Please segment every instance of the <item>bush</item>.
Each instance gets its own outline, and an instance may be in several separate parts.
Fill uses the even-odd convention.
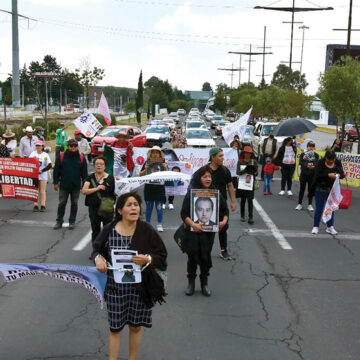
[[[56,132],[51,132],[49,136],[49,140],[52,140],[56,139]]]
[[[104,119],[103,115],[98,114],[94,114],[94,115],[97,119],[103,126],[104,128],[108,126]],[[111,119],[111,125],[116,125],[116,120],[115,115],[111,114],[110,113]]]
[[[60,121],[56,120],[55,120],[48,122],[49,130],[49,134],[53,133],[53,132],[55,133],[58,128],[59,130],[60,126]]]

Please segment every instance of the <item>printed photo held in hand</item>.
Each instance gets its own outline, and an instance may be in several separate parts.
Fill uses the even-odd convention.
[[[211,190],[191,189],[191,218],[195,223],[200,224],[204,232],[219,232],[219,190]]]

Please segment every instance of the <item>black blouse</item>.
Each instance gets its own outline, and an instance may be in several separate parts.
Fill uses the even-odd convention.
[[[85,204],[87,206],[95,207],[99,207],[101,202],[100,197],[99,199],[98,193],[102,198],[104,197],[115,198],[114,194],[115,186],[115,181],[113,176],[109,175],[108,177],[104,179],[103,185],[105,185],[105,190],[101,190],[90,195],[86,195]],[[87,177],[85,181],[89,182],[90,184],[89,189],[92,189],[100,185],[97,180],[95,176],[95,173],[93,173]],[[92,185],[94,181],[96,186]]]

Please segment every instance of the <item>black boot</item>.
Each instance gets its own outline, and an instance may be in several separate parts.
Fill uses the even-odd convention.
[[[188,296],[192,296],[194,294],[195,286],[195,279],[189,279],[188,282],[188,286],[186,290],[185,289],[185,294]]]
[[[203,295],[208,297],[211,296],[211,292],[209,288],[208,287],[207,282],[207,278],[205,279],[201,279],[201,290]]]

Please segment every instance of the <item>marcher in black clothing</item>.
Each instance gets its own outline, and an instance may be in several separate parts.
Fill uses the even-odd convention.
[[[226,202],[227,199],[227,190],[230,197],[231,201],[230,207],[232,212],[236,210],[236,205],[235,192],[230,171],[223,164],[224,158],[224,154],[221,148],[216,147],[210,149],[209,156],[209,165],[212,171],[212,183],[216,189],[218,189]],[[225,227],[219,232],[219,236],[220,246],[221,250],[220,257],[225,260],[232,260],[231,256],[228,254],[227,247],[227,227]],[[193,189],[194,188],[193,184],[194,182],[198,183],[200,181],[199,177],[198,170],[193,175],[190,185]]]
[[[295,169],[296,157],[296,153],[297,151],[296,146],[292,138],[288,136],[284,141],[282,145],[279,150],[276,161],[275,160],[276,165],[280,166],[281,168],[282,179],[281,180],[281,190],[279,195],[285,195],[285,185],[287,184],[288,191],[288,195],[293,195],[291,190],[292,186],[292,180]]]
[[[314,226],[311,234],[318,234],[319,230],[319,227],[325,204],[328,198],[336,178],[337,176],[342,180],[345,176],[341,161],[336,158],[336,154],[333,150],[329,150],[325,153],[325,157],[320,160],[319,161],[315,169],[315,173],[313,179],[313,186],[315,190],[315,194],[316,208],[314,216]],[[332,212],[332,217],[327,223],[327,227],[326,232],[336,236],[337,232],[334,228],[334,212]]]
[[[214,241],[215,233],[211,232],[203,232],[202,227],[200,223],[196,223],[192,220],[190,215],[191,211],[190,206],[190,195],[191,189],[190,187],[183,201],[181,212],[182,221],[189,227],[186,232],[188,237],[191,239],[189,249],[187,249],[188,261],[187,265],[188,279],[189,283],[185,293],[189,296],[193,295],[195,287],[195,282],[197,266],[199,265],[200,269],[200,279],[202,292],[204,296],[210,296],[211,293],[208,287],[208,281],[209,271],[212,266],[211,253]],[[198,177],[192,181],[192,188],[201,189],[216,189],[212,184],[212,170],[208,164],[197,171]],[[226,228],[229,216],[229,211],[225,200],[220,192],[219,221],[219,227],[220,231]],[[194,232],[190,231],[190,227],[192,228]]]
[[[341,152],[342,148],[342,143],[341,139],[337,138],[338,139],[335,139],[331,148],[334,152]]]
[[[2,140],[2,138],[0,135],[0,157],[10,157],[10,154],[8,148],[3,144],[1,144]]]
[[[71,207],[69,221],[69,228],[74,230],[78,206],[78,201],[81,187],[88,175],[86,161],[78,150],[78,145],[77,141],[73,139],[69,139],[67,142],[67,151],[62,154],[61,152],[56,159],[53,175],[54,190],[59,192],[59,202],[56,223],[53,229],[58,229],[62,227],[63,219],[69,194],[71,199]]]
[[[307,210],[311,212],[314,211],[312,205],[312,201],[314,194],[314,190],[312,186],[313,179],[315,172],[315,168],[319,160],[319,155],[315,151],[315,143],[311,141],[307,145],[307,150],[300,155],[299,164],[301,170],[300,179],[300,187],[298,204],[295,210],[302,210],[302,204],[303,198],[306,188],[306,184],[308,187],[308,205]]]
[[[106,158],[102,156],[97,156],[93,161],[95,172],[88,176],[84,183],[82,190],[82,194],[86,195],[85,204],[88,208],[90,221],[92,230],[92,244],[94,242],[101,229],[101,223],[105,226],[106,224],[111,222],[113,218],[113,211],[109,212],[107,216],[97,214],[100,206],[102,198],[110,198],[115,200],[114,190],[115,188],[115,180],[113,176],[108,174],[105,172],[106,166]]]
[[[252,150],[251,146],[245,146],[244,150],[240,155],[237,165],[237,175],[241,175],[248,174],[252,176],[255,184],[255,179],[258,174],[258,165]],[[240,202],[240,220],[245,223],[245,205],[247,199],[248,205],[248,222],[250,225],[254,224],[253,215],[253,210],[254,188],[254,184],[251,190],[236,189],[236,197],[241,199]],[[241,168],[244,167],[244,169]]]

